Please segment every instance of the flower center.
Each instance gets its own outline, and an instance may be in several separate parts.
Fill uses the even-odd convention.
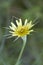
[[[23,27],[18,27],[16,32],[18,36],[23,36],[27,34],[28,34],[28,27],[26,26],[21,26]]]
[[[23,33],[24,32],[24,28],[21,28],[20,32]]]

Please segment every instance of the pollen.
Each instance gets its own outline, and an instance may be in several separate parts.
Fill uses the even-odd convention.
[[[22,29],[18,32],[23,33],[25,29],[24,28],[20,28]]]

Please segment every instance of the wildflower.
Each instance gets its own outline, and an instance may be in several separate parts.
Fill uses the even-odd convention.
[[[16,36],[21,37],[28,35],[32,32],[33,32],[33,29],[30,29],[35,25],[31,23],[33,22],[31,20],[28,24],[28,20],[26,19],[24,23],[24,25],[22,25],[22,20],[20,19],[18,20],[16,20],[17,27],[13,22],[11,22],[11,26],[9,26],[10,30],[9,32],[10,32],[12,36]]]
[[[23,45],[19,56],[17,61],[15,65],[19,65],[19,62],[23,53],[26,43],[27,37],[26,36],[30,34],[32,31],[33,33],[33,29],[30,29],[35,25],[31,23],[33,22],[31,20],[28,24],[28,20],[26,19],[23,26],[22,21],[21,19],[18,20],[16,20],[16,24],[18,25],[15,25],[12,21],[11,24],[8,29],[9,29],[10,34],[6,36],[12,37],[14,36],[18,36],[17,37],[14,41],[16,41],[20,36],[23,40]],[[9,36],[10,35],[12,36]]]

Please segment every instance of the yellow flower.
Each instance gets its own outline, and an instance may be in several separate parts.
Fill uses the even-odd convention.
[[[28,20],[26,19],[24,23],[24,25],[22,25],[22,20],[20,19],[18,20],[16,20],[17,27],[13,22],[11,22],[11,26],[9,26],[9,27],[11,31],[9,31],[13,37],[14,36],[23,37],[23,36],[31,34],[29,33],[34,31],[32,30],[34,29],[30,29],[34,26],[34,23],[33,25],[31,20],[28,24]]]

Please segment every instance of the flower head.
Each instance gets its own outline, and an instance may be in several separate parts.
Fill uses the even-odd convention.
[[[9,26],[10,30],[9,32],[13,35],[12,36],[24,37],[23,36],[31,34],[29,33],[34,31],[32,30],[34,29],[30,29],[34,26],[34,23],[33,25],[31,20],[28,24],[28,20],[26,19],[24,23],[24,25],[22,25],[22,20],[21,19],[17,20],[16,21],[17,26],[12,22],[11,21],[11,26]]]

